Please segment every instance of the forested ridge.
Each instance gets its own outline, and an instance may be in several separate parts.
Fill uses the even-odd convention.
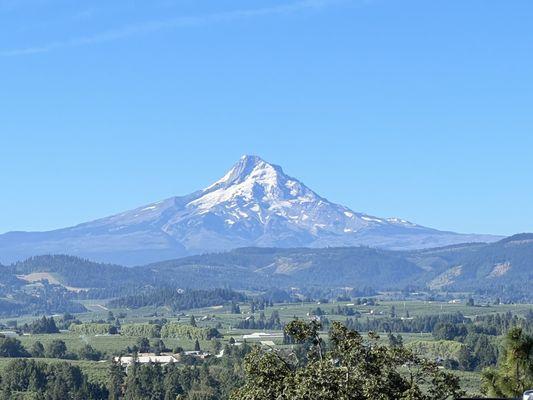
[[[63,285],[91,289],[93,295],[123,295],[133,288],[171,286],[185,288],[209,288],[230,287],[236,289],[267,289],[273,287],[310,286],[335,287],[339,286],[372,287],[379,290],[388,289],[401,289],[409,286],[423,289],[435,284],[435,279],[456,266],[461,266],[456,275],[439,283],[445,289],[476,292],[492,291],[504,299],[518,301],[530,299],[525,282],[532,278],[533,241],[530,233],[513,236],[492,244],[469,244],[415,251],[391,251],[360,247],[308,249],[244,248],[222,253],[217,253],[194,256],[131,268],[114,265],[97,263],[69,256],[39,256],[1,268],[7,273],[1,278],[20,284],[15,276],[38,272],[51,272]]]
[[[368,293],[387,290],[435,293],[457,291],[506,302],[527,302],[533,300],[533,296],[528,284],[532,279],[533,242],[531,234],[521,234],[490,244],[469,244],[417,251],[390,251],[359,247],[308,249],[243,248],[227,252],[194,256],[131,268],[109,264],[103,264],[65,255],[38,256],[6,266],[0,266],[0,316],[83,311],[83,307],[75,300],[102,298],[119,298],[133,306],[164,304],[177,308],[184,307],[170,298],[173,293],[166,288],[193,289],[215,289],[220,287],[261,292],[268,292],[278,288],[289,293],[292,287],[298,287],[303,294],[349,287],[356,291]]]
[[[245,301],[244,295],[228,289],[198,290],[178,290],[174,288],[163,288],[159,289],[149,290],[143,293],[128,296],[111,301],[108,306],[117,308],[121,307],[138,308],[148,306],[153,306],[160,307],[165,306],[169,307],[174,311],[222,305],[232,301]]]

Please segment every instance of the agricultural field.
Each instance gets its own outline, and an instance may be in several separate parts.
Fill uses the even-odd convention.
[[[359,302],[348,301],[281,303],[271,304],[262,310],[256,308],[252,314],[252,305],[247,301],[179,311],[166,307],[115,308],[108,306],[109,300],[92,300],[79,301],[90,311],[73,315],[77,323],[101,326],[111,321],[123,327],[115,334],[102,333],[94,334],[75,332],[74,328],[62,330],[58,333],[26,333],[15,336],[25,349],[31,349],[38,341],[46,349],[59,340],[65,344],[69,354],[77,354],[88,345],[101,355],[99,360],[36,358],[47,363],[67,362],[81,368],[91,381],[100,382],[105,381],[112,356],[128,354],[145,336],[128,333],[126,326],[134,327],[149,326],[153,324],[179,326],[190,326],[193,318],[198,330],[216,329],[220,334],[219,338],[208,340],[204,337],[160,337],[156,334],[146,336],[151,345],[161,340],[169,351],[190,351],[200,349],[215,355],[231,341],[242,342],[285,348],[291,345],[283,343],[282,326],[295,319],[307,320],[318,317],[325,325],[321,333],[322,339],[327,340],[327,329],[333,321],[347,322],[348,319],[367,324],[389,320],[393,317],[406,323],[421,318],[460,313],[467,319],[474,320],[482,316],[511,313],[523,318],[531,311],[533,306],[528,304],[506,304],[474,306],[458,303],[419,301],[387,301],[376,299],[365,299]],[[430,332],[399,332],[403,344],[414,351],[433,359],[445,358],[456,359],[464,345],[458,341],[438,339]],[[471,395],[480,393],[480,371],[456,370],[463,388]],[[256,321],[261,319],[265,321],[273,320],[278,328],[238,328],[245,321],[252,319]],[[251,338],[243,339],[243,335],[249,335],[254,332],[274,333],[272,337],[257,339]],[[18,328],[35,320],[37,316],[26,316],[16,319]],[[0,358],[0,374],[14,357]],[[389,343],[389,332],[378,331],[381,343]],[[0,320],[3,325],[13,325],[13,317]],[[61,321],[63,317],[57,314],[54,319]],[[497,336],[493,343],[499,345]],[[8,330],[9,335],[14,334]]]

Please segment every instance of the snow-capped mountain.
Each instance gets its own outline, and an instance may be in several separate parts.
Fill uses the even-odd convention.
[[[171,198],[116,215],[68,228],[47,232],[11,232],[0,236],[0,261],[6,262],[40,254],[63,253],[88,257],[96,260],[129,264],[138,264],[191,254],[218,251],[247,246],[290,247],[308,246],[313,247],[364,245],[395,249],[426,248],[466,242],[495,241],[500,237],[485,235],[467,235],[440,231],[420,226],[398,218],[380,218],[356,212],[321,197],[296,179],[286,175],[280,167],[269,163],[256,156],[243,156],[221,179],[204,189],[186,196]]]

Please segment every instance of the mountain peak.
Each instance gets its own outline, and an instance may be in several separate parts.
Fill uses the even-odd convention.
[[[260,157],[255,155],[243,155],[224,176],[212,185],[205,189],[206,191],[215,189],[224,188],[241,183],[248,180],[259,181],[270,180],[270,183],[276,185],[279,177],[284,175],[281,167],[267,162]]]
[[[108,262],[136,264],[184,255],[250,246],[283,247],[314,247],[363,245],[397,249],[435,247],[473,241],[493,241],[500,238],[481,235],[460,235],[450,232],[443,232],[410,223],[401,219],[384,219],[353,211],[346,207],[331,202],[317,194],[297,179],[285,174],[282,168],[255,155],[243,155],[225,175],[211,186],[185,196],[171,198],[108,217],[55,231],[38,233],[23,233],[0,235],[0,251],[6,260],[15,260],[33,255],[59,253],[89,257]]]
[[[235,177],[245,178],[250,175],[257,170],[273,170],[278,172],[282,172],[280,167],[267,162],[260,157],[255,155],[243,155],[239,160],[233,167],[232,170]]]
[[[253,155],[246,155],[246,154],[242,156],[238,162],[239,163],[254,164],[265,163],[267,162],[260,157],[261,156]]]

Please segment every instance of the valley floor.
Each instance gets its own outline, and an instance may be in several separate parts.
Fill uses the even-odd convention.
[[[247,329],[242,327],[245,321],[264,319],[268,320],[274,315],[282,326],[295,318],[307,320],[311,317],[320,318],[327,326],[334,321],[346,322],[349,318],[368,323],[384,321],[394,313],[397,319],[406,323],[417,318],[459,313],[473,320],[480,316],[510,313],[523,318],[533,307],[528,304],[474,306],[444,302],[412,301],[378,301],[374,304],[357,304],[353,301],[320,303],[321,302],[280,303],[252,313],[249,303],[238,304],[240,313],[236,313],[226,305],[176,312],[164,307],[145,307],[137,309],[126,309],[108,308],[106,300],[86,300],[81,302],[91,311],[74,316],[82,323],[104,322],[112,316],[120,316],[120,325],[154,323],[177,324],[188,325],[193,315],[198,328],[217,328],[221,335],[220,339],[212,340],[201,339],[197,341],[190,337],[171,337],[161,338],[169,352],[178,349],[185,351],[192,351],[199,345],[202,350],[210,354],[218,354],[225,345],[235,342],[282,348],[290,345],[284,344],[281,327],[264,329],[253,327]],[[52,334],[24,334],[16,337],[26,349],[31,349],[36,342],[41,342],[46,349],[52,342],[60,340],[64,342],[69,353],[76,354],[85,346],[89,345],[103,355],[99,361],[79,360],[65,360],[73,365],[79,366],[92,382],[106,382],[111,357],[120,354],[128,354],[129,350],[138,344],[142,336],[129,336],[122,334],[79,334],[67,330]],[[445,341],[439,340],[429,332],[399,332],[404,345],[433,359],[458,358],[452,340]],[[480,371],[453,371],[461,377],[462,386],[470,395],[480,395]],[[27,316],[16,319],[18,327],[30,322],[36,317]],[[4,369],[14,357],[0,358],[0,376]],[[56,358],[37,358],[40,362],[55,363],[62,361]],[[387,342],[389,332],[379,332],[382,341]],[[2,324],[13,325],[13,318],[0,320]],[[351,310],[357,317],[339,314],[345,310]],[[265,337],[254,337],[253,333],[265,333]],[[159,338],[147,337],[149,341],[153,342]],[[327,333],[325,329],[322,336],[327,339]]]

